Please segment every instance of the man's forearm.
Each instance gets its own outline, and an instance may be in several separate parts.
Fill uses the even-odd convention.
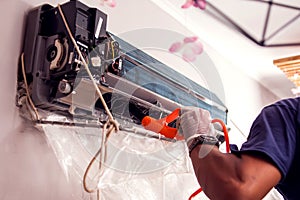
[[[237,159],[239,159],[234,155],[224,154],[220,152],[218,148],[210,145],[200,145],[195,148],[191,154],[191,157],[195,173],[199,183],[206,195],[212,199],[221,199],[218,197],[223,195],[224,199],[233,199],[228,197],[228,191],[225,191],[231,188],[237,181],[239,182],[240,177],[238,176],[234,166]],[[201,150],[203,154],[208,154],[200,159],[199,152],[201,154]],[[227,195],[221,194],[225,192]],[[216,189],[214,188],[218,188],[218,192]]]
[[[204,144],[195,148],[191,154],[191,158],[198,181],[207,196],[212,199],[262,199],[268,191],[280,180],[280,173],[271,165],[265,161],[257,158],[245,155],[238,157],[233,154],[224,153],[220,152],[218,148],[214,146]],[[267,175],[265,176],[266,180],[262,181],[261,179],[264,173],[275,173],[274,177]],[[261,170],[260,174],[252,176],[257,171]],[[251,162],[255,164],[255,167],[251,166]],[[257,170],[256,167],[262,168]],[[262,182],[267,182],[263,184]]]

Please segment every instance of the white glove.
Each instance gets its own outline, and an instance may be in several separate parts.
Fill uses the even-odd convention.
[[[211,117],[209,111],[196,107],[185,107],[181,108],[181,114],[179,120],[179,131],[184,137],[187,143],[193,139],[194,138],[202,134],[205,135],[216,136],[216,132],[212,123],[211,122]]]

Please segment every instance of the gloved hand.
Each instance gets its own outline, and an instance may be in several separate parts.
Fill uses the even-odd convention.
[[[187,143],[193,139],[194,138],[202,134],[205,135],[213,136],[215,137],[216,136],[216,132],[212,123],[211,122],[211,117],[209,111],[196,107],[183,107],[182,109],[181,107],[181,112],[179,120],[179,128],[178,126],[179,133],[183,135]]]

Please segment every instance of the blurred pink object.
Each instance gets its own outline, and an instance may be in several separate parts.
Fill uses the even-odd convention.
[[[192,37],[188,37],[184,38],[183,42],[177,42],[173,43],[169,49],[170,52],[173,53],[180,52],[178,51],[182,50],[182,59],[188,62],[192,62],[196,60],[197,55],[200,55],[203,51],[203,47],[202,43],[198,41],[198,37],[194,36]]]
[[[198,38],[197,36],[192,36],[194,37],[188,37],[184,38],[183,42],[184,40],[184,43],[191,43],[195,42]]]
[[[178,52],[182,47],[183,46],[181,42],[176,42],[174,43],[173,43],[169,49],[169,50],[171,53]]]
[[[185,49],[182,54],[182,59],[186,61],[187,62],[192,62],[196,60],[196,53],[195,55],[192,49]]]
[[[108,5],[110,7],[115,7],[116,5],[116,1],[114,0],[100,0],[100,5],[105,6],[103,5]]]
[[[196,7],[198,7],[203,10],[206,8],[206,0],[198,0],[197,3],[198,1],[198,5],[197,6],[193,5]]]
[[[198,40],[198,42],[195,42],[191,47],[191,48],[195,54],[199,55],[200,54],[203,52],[203,47],[202,42],[201,44]]]
[[[193,5],[194,5],[194,1],[192,0],[186,0],[185,4],[184,4],[180,7],[184,9],[186,8],[188,8]]]
[[[198,7],[203,10],[206,8],[206,0],[186,0],[186,2],[180,7],[184,9],[191,7],[190,6]]]

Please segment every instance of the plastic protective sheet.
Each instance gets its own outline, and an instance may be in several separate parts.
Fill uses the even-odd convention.
[[[107,144],[107,157],[101,177],[97,180],[98,167],[99,161],[96,161],[94,166],[89,174],[87,184],[92,188],[98,185],[100,193],[100,199],[107,200],[114,200],[118,199],[127,200],[171,200],[169,199],[183,200],[188,199],[191,194],[199,188],[190,160],[188,156],[185,143],[181,141],[173,142],[158,139],[140,135],[134,132],[138,132],[138,128],[133,132],[121,130],[116,133],[112,133]],[[63,170],[68,180],[82,184],[83,176],[89,162],[100,147],[102,130],[101,128],[61,126],[57,125],[40,125],[46,134],[49,143],[52,147]],[[82,199],[97,199],[97,195],[75,191],[82,194]],[[193,199],[207,199],[203,193]]]

